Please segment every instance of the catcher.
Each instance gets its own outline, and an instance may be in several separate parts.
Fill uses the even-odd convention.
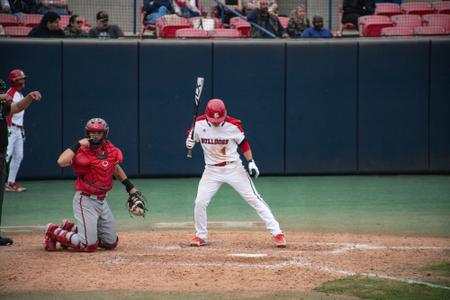
[[[112,250],[118,246],[118,237],[116,231],[116,223],[107,201],[107,192],[113,188],[113,176],[120,180],[130,195],[127,204],[130,214],[138,216],[145,216],[146,210],[145,201],[141,193],[136,189],[120,166],[123,159],[121,150],[107,140],[109,129],[108,125],[102,118],[93,118],[87,122],[85,129],[87,137],[80,140],[63,152],[58,159],[57,164],[62,167],[67,167],[71,165],[77,177],[75,185],[76,192],[73,201],[73,210],[76,223],[69,220],[63,220],[61,227],[49,222],[46,228],[44,243],[45,250],[52,251],[57,250],[58,243],[64,248],[72,251],[91,252],[95,251],[98,247]]]

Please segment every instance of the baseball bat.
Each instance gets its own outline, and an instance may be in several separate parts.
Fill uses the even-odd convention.
[[[200,100],[204,84],[204,78],[202,77],[197,77],[197,81],[195,91],[195,95],[194,100],[195,100],[194,104],[193,117],[192,125],[192,129],[190,137],[192,139],[194,139],[194,133],[196,120],[198,116],[198,112]],[[187,154],[187,158],[192,158],[192,149],[188,149]]]

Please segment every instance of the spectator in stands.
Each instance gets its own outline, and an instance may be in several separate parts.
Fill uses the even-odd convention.
[[[33,14],[38,13],[39,5],[40,5],[39,0],[8,0],[11,13],[16,14],[20,13]],[[2,8],[3,6],[3,0],[2,2]]]
[[[273,1],[272,0],[269,4],[268,9],[269,13],[277,16],[279,15],[279,11],[277,2]]]
[[[305,29],[303,33],[301,34],[301,38],[332,38],[333,36],[330,30],[326,28],[323,28],[323,17],[319,16],[314,16],[312,22],[314,27]]]
[[[64,31],[66,37],[75,38],[87,38],[89,37],[88,33],[82,30],[82,26],[84,22],[79,16],[80,15],[72,15],[69,20],[69,24],[67,26]]]
[[[42,18],[40,23],[37,25],[29,32],[28,37],[64,37],[64,31],[59,28],[60,17],[57,13],[49,11]]]
[[[285,37],[289,36],[285,32],[285,30],[280,23],[277,16],[269,13],[268,8],[268,4],[267,0],[259,0],[259,8],[256,8],[249,13],[247,17],[247,21],[255,23],[259,25],[276,36],[279,37]],[[262,31],[254,26],[252,25],[251,36],[255,38],[270,38],[270,36],[266,33]]]
[[[144,9],[146,13],[146,17],[144,22],[147,24],[155,24],[157,19],[168,14],[172,14],[174,12],[174,8],[171,0],[158,0],[150,1],[146,0],[145,2],[144,0]]]
[[[39,0],[41,5],[38,11],[39,13],[44,14],[49,11],[52,11],[57,13],[60,15],[68,15],[68,0]]]
[[[109,15],[104,11],[99,11],[96,16],[96,27],[91,28],[89,32],[89,36],[94,38],[107,39],[112,38],[114,39],[124,37],[123,31],[121,29],[118,25],[110,24],[109,23]]]
[[[11,8],[8,0],[0,0],[0,13],[8,14],[11,13]]]
[[[354,24],[357,29],[358,27],[358,18],[361,16],[370,15],[374,15],[375,7],[374,0],[343,0],[343,12],[342,23],[350,23]]]
[[[310,27],[310,22],[308,18],[306,18],[305,13],[305,9],[304,5],[300,5],[295,8],[295,9],[291,11],[289,20],[287,28],[287,32],[291,38],[299,38],[305,29]]]
[[[0,24],[0,35],[2,36],[6,34],[3,26]]]
[[[174,0],[174,9],[176,13],[183,17],[188,18],[196,17],[201,15],[201,12],[198,5],[197,0]]]
[[[215,5],[216,11],[216,15],[212,16],[221,19],[223,24],[229,24],[231,18],[236,17],[236,15],[229,10],[227,9],[223,9],[223,7],[219,5],[217,5],[216,7]],[[220,2],[230,8],[235,10],[240,13],[245,15],[243,11],[243,5],[242,0],[221,0]]]

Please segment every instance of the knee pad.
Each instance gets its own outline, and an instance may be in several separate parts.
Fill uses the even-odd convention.
[[[105,242],[100,240],[99,243],[98,247],[108,250],[112,250],[116,248],[118,244],[119,240],[118,236],[115,242],[111,244],[105,243]]]

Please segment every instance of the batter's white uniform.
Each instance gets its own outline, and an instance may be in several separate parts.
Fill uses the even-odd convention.
[[[20,167],[21,162],[23,158],[23,151],[25,136],[23,125],[24,115],[25,111],[24,110],[20,112],[12,115],[12,123],[9,128],[10,135],[9,135],[7,151],[7,161],[10,161],[8,180],[8,182],[15,182],[18,171]],[[19,102],[25,97],[21,93],[14,88],[11,88],[8,92],[13,98],[13,103]]]
[[[266,228],[270,231],[273,236],[282,233],[279,224],[273,215],[268,205],[258,193],[249,175],[243,166],[237,148],[244,140],[245,136],[239,120],[227,116],[223,123],[217,127],[214,126],[207,121],[205,116],[200,116],[196,122],[194,136],[194,140],[202,146],[204,153],[204,157],[206,166],[199,184],[195,203],[194,216],[195,220],[196,236],[206,241],[208,240],[207,223],[207,208],[212,198],[224,182],[233,187],[250,206],[254,208],[261,219],[265,222]]]

